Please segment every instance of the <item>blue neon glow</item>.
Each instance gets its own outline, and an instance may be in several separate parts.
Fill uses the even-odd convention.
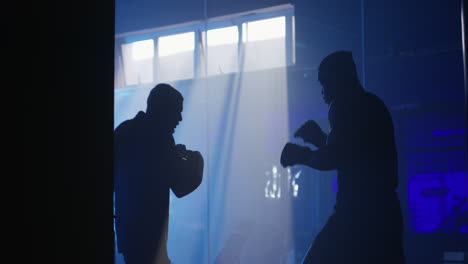
[[[467,228],[468,222],[465,221],[467,213],[467,206],[466,202],[467,192],[466,171],[460,171],[456,172],[448,172],[412,175],[408,182],[408,203],[410,214],[410,231],[419,232],[467,232]]]

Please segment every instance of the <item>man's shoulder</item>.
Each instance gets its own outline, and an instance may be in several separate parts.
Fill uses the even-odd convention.
[[[133,132],[134,130],[135,125],[133,119],[128,120],[124,121],[119,125],[118,125],[116,129],[114,131],[114,135],[116,139],[122,138],[123,137]]]
[[[376,95],[372,93],[367,92],[367,105],[362,110],[370,121],[371,122],[375,122],[379,124],[377,127],[387,128],[388,126],[392,126],[392,115],[390,110],[382,99]]]
[[[367,102],[368,100],[368,103],[383,107],[386,107],[385,104],[381,98],[375,94],[371,92],[367,91],[364,92]]]
[[[132,126],[133,120],[134,119],[129,119],[127,120],[126,120],[121,123],[116,127],[114,131],[116,132],[118,131],[125,130]]]
[[[126,120],[121,123],[115,128],[114,132],[117,134],[124,132],[130,131],[135,128],[141,125],[143,120],[142,116],[140,111],[134,118]]]
[[[329,107],[328,113],[330,121],[346,120],[350,119],[356,120],[356,118],[363,117],[369,115],[381,115],[386,112],[388,112],[388,109],[382,99],[375,94],[367,91],[363,91],[363,92],[350,98],[346,97],[342,98],[338,98],[331,103]]]

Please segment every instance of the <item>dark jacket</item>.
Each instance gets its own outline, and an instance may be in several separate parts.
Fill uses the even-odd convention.
[[[115,207],[117,240],[119,253],[138,248],[146,248],[159,252],[159,258],[167,259],[166,245],[168,226],[169,192],[170,188],[177,197],[183,197],[197,188],[201,183],[203,171],[203,160],[197,161],[182,158],[176,147],[172,134],[160,128],[154,120],[150,120],[144,112],[139,112],[134,119],[125,121],[115,129],[115,190]]]

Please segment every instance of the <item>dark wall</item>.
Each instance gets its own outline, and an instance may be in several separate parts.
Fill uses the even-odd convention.
[[[415,104],[420,105],[435,104],[463,104],[463,75],[460,9],[460,1],[401,1],[366,1],[366,44],[367,88],[382,96],[388,104],[393,105]]]
[[[392,111],[395,125],[399,154],[400,195],[404,216],[406,231],[404,244],[408,263],[442,263],[443,251],[459,251],[465,249],[468,245],[466,234],[446,233],[418,233],[410,232],[409,220],[412,216],[408,204],[408,191],[409,168],[419,167],[432,172],[444,171],[444,159],[460,151],[466,150],[466,134],[462,144],[457,144],[452,152],[445,152],[430,146],[437,143],[432,140],[424,139],[423,135],[432,132],[427,128],[445,129],[443,122],[447,123],[451,120],[457,120],[457,127],[466,127],[466,106],[464,98],[464,85],[460,11],[461,1],[395,1],[367,1],[366,30],[366,47],[367,89],[381,96]],[[412,164],[414,157],[439,155],[440,159],[434,161],[433,167],[429,168],[428,164]],[[440,143],[442,148],[451,146],[448,142]],[[416,151],[411,147],[419,143],[421,148]],[[466,165],[462,162],[457,164],[466,171]],[[435,115],[444,122],[436,120]]]
[[[40,204],[34,195],[27,200],[29,205],[33,204],[40,208],[38,212],[29,210],[26,221],[34,225],[39,221],[45,221],[50,228],[47,232],[44,225],[37,225],[36,231],[45,232],[42,236],[27,234],[32,240],[25,242],[35,248],[43,248],[52,254],[44,261],[52,263],[113,263],[113,148],[113,114],[114,4],[113,0],[99,1],[59,2],[50,10],[51,24],[43,30],[51,30],[47,37],[48,59],[51,63],[47,71],[50,81],[47,86],[46,98],[42,101],[39,97],[32,99],[48,111],[46,115],[41,117],[39,127],[28,118],[25,126],[26,134],[42,144],[46,144],[45,148],[37,149],[30,145],[25,147],[38,152],[35,156],[26,160],[28,175],[36,179],[28,183],[33,184],[39,181],[45,185],[30,186],[34,193],[47,193],[47,204]],[[47,167],[47,174],[41,176],[31,162],[42,158]],[[31,116],[36,116],[36,108],[28,106]],[[35,137],[43,134],[43,130],[47,130],[47,136],[40,138]],[[46,70],[44,63],[39,69]]]

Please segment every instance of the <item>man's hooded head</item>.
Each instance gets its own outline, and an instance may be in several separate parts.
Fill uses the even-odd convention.
[[[327,104],[331,103],[335,98],[341,95],[347,94],[357,87],[359,82],[355,63],[351,52],[347,51],[338,51],[333,53],[332,53],[325,57],[320,64],[318,72],[318,79],[322,86],[322,92],[324,100]]]
[[[146,112],[149,117],[156,120],[162,126],[167,129],[171,130],[173,132],[175,128],[179,123],[182,119],[183,101],[183,97],[178,91],[168,84],[162,83],[155,86],[151,91],[147,99],[147,107]]]

